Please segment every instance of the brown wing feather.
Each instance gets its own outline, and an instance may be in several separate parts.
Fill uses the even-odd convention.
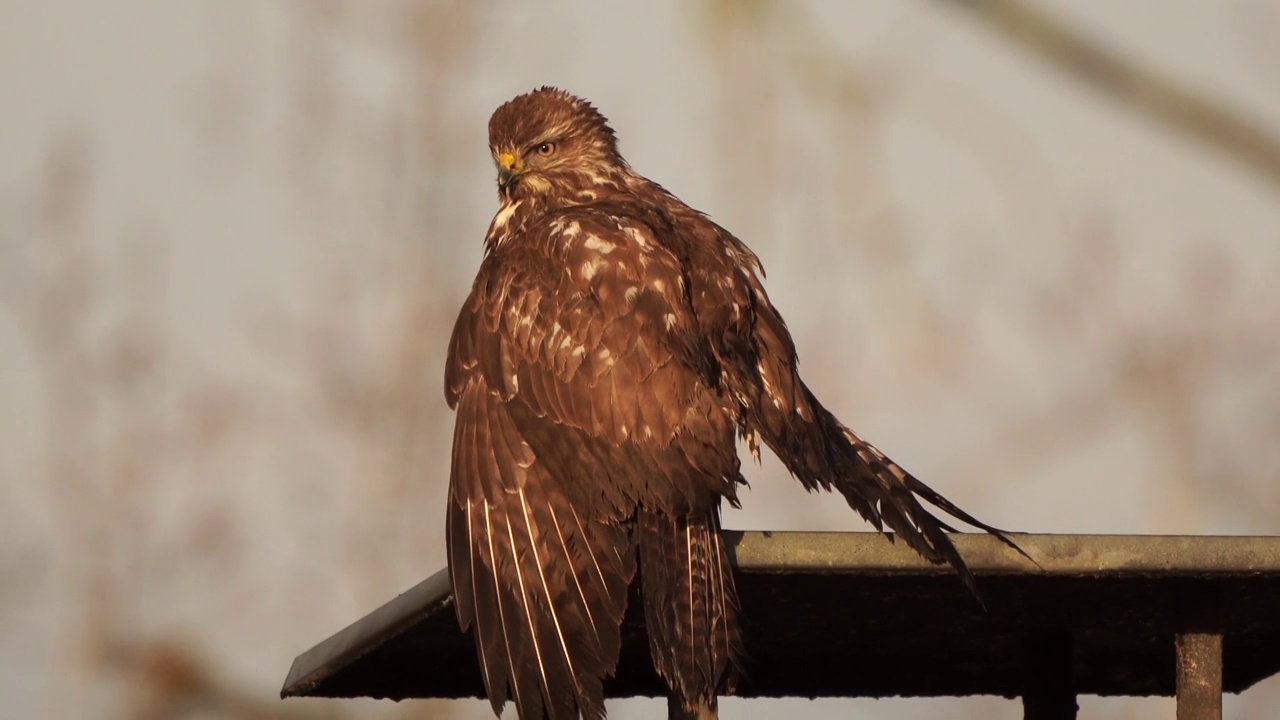
[[[932,562],[952,564],[969,590],[981,601],[973,576],[946,534],[956,530],[924,508],[921,499],[957,519],[991,533],[1016,550],[1023,552],[1001,530],[980,522],[910,474],[838,421],[818,400],[800,378],[794,345],[783,319],[772,306],[757,274],[759,267],[750,251],[730,234],[699,215],[688,211],[676,214],[684,224],[679,236],[701,240],[688,251],[693,254],[695,285],[702,289],[703,304],[696,308],[705,332],[723,340],[714,346],[726,387],[741,403],[740,427],[745,436],[762,438],[807,489],[838,490],[849,505],[878,530],[891,529],[918,553]]]
[[[464,629],[473,629],[488,695],[496,713],[508,699],[514,700],[522,718],[603,717],[603,678],[614,673],[620,644],[620,624],[635,566],[632,554],[611,551],[629,543],[626,527],[583,519],[534,455],[510,417],[506,403],[476,379],[461,393],[455,434],[465,439],[456,445],[447,531],[450,569],[459,620]]]
[[[603,712],[601,681],[614,670],[620,646],[620,625],[637,559],[633,534],[637,515],[660,519],[647,530],[652,570],[661,557],[686,569],[675,575],[699,578],[696,584],[670,585],[670,593],[692,589],[695,626],[681,628],[681,638],[706,638],[711,644],[698,657],[698,679],[681,669],[687,691],[698,696],[720,686],[737,646],[736,598],[719,543],[718,524],[710,515],[741,479],[733,439],[736,426],[691,357],[695,329],[678,260],[658,244],[644,225],[596,210],[563,213],[529,229],[488,255],[455,328],[446,378],[446,396],[457,411],[448,531],[450,565],[461,626],[473,628],[489,697],[496,713],[511,698],[522,718],[596,716]]]

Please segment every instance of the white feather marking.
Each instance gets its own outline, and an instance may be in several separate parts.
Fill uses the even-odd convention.
[[[493,225],[496,230],[500,230],[505,229],[506,225],[516,210],[521,204],[523,200],[518,200],[513,203],[503,205],[496,214],[493,220]]]
[[[515,556],[513,563],[520,595],[521,605],[531,633],[531,639],[543,687],[549,687],[549,685],[535,623],[529,604],[528,595],[519,558]],[[508,537],[511,543],[512,553],[516,552],[516,547],[512,525],[508,516],[507,531]],[[523,489],[519,491],[523,496]]]
[[[491,523],[489,503],[485,502],[484,510],[485,531],[489,553],[489,560],[494,583],[495,597],[497,602],[500,624],[506,649],[507,662],[509,670],[509,683],[513,689],[517,706],[521,705],[519,685],[514,664],[514,656],[511,649],[510,638],[507,633],[501,590],[503,584],[499,576],[493,542],[493,532]]]
[[[583,280],[591,280],[596,274],[601,264],[602,264],[599,258],[593,258],[583,263],[580,269],[580,273]]]
[[[575,521],[579,534],[582,539],[584,546],[590,548],[590,543],[585,532],[585,529],[575,509],[571,506],[569,506],[570,511]],[[602,588],[608,587],[602,570],[593,552],[587,552],[590,558],[600,580]]]
[[[686,541],[688,588],[689,600],[689,628],[690,658],[694,658],[696,654],[695,648],[697,640],[695,636],[694,613],[693,565],[692,527],[686,519]]]
[[[662,293],[666,293],[666,285],[665,281],[659,278],[656,278],[651,281],[651,284],[655,291]]]
[[[846,436],[851,442],[864,448],[873,455],[880,460],[887,460],[885,455],[875,447],[866,442],[851,432],[846,430]]]
[[[635,227],[626,226],[621,228],[624,233],[628,236],[638,245],[642,248],[648,250],[651,246],[645,234]]]
[[[574,668],[571,654],[556,611],[555,603],[546,578],[543,562],[539,555],[537,541],[534,535],[533,525],[523,486],[518,492],[526,525],[532,553],[534,557],[546,601],[545,606],[552,619],[570,674],[576,684],[577,673]]]
[[[728,645],[728,631],[727,602],[724,579],[721,551],[721,544],[717,539],[713,539],[713,547],[715,554],[714,561],[715,565],[716,579],[719,590],[718,595],[719,605],[718,609],[726,639],[726,649]],[[715,630],[714,625],[712,630],[714,635]]]
[[[465,512],[467,533],[468,553],[468,564],[470,568],[471,595],[473,604],[472,613],[472,621],[475,637],[480,638],[484,637],[480,623],[480,615],[473,610],[478,590],[476,583],[477,570],[483,569],[477,567],[476,563],[474,541],[472,534],[472,516],[473,504],[469,497],[466,502]],[[489,666],[489,660],[485,655],[484,642],[478,642],[477,646],[481,668],[486,689],[491,696],[494,692]],[[451,576],[451,580],[456,588],[456,579]],[[453,514],[449,513],[450,523]]]
[[[628,305],[633,306],[635,303],[638,296],[639,288],[635,286],[630,286],[624,292],[624,299]]]
[[[757,464],[759,466],[761,462],[760,449],[760,445],[761,437],[758,429],[752,427],[744,436],[748,446],[749,451]]]
[[[581,225],[576,221],[572,221],[563,226],[562,234],[568,239],[572,239],[577,237],[581,232]]]
[[[578,573],[574,571],[569,573],[574,582],[582,601],[582,608],[597,637],[599,636],[599,631],[591,611],[590,605]],[[552,518],[552,522],[566,557],[572,563],[572,555],[569,549],[553,505],[548,504],[548,509]],[[594,554],[588,553],[592,558],[594,563]]]
[[[664,323],[667,330],[671,330],[676,325],[677,319],[676,315],[672,313],[667,313],[664,317]]]
[[[519,445],[520,444],[521,457],[514,459],[516,466],[522,469],[527,469],[532,466],[537,459],[537,457],[528,443],[521,436]]]
[[[763,363],[757,363],[757,371],[766,392],[774,406],[780,409],[782,408],[782,400],[777,393],[770,382],[765,368]]]
[[[616,248],[616,244],[597,235],[591,234],[583,242],[583,247],[589,250],[593,250],[602,254],[609,254]]]

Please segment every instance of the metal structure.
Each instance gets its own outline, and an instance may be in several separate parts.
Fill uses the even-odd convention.
[[[908,549],[871,533],[790,533],[726,532],[733,550],[749,656],[747,675],[736,695],[750,697],[1021,696],[1026,719],[1076,718],[1076,695],[1176,695],[1179,720],[1220,719],[1222,691],[1238,693],[1280,670],[1280,537],[1015,535],[1034,563],[986,535],[956,535],[955,543],[977,577],[986,607],[973,600],[948,568],[927,564]],[[411,698],[480,697],[482,688],[472,640],[458,630],[446,571],[441,571],[296,658],[281,696]],[[617,676],[605,684],[609,697],[665,696],[664,687],[652,669],[637,595],[632,597]]]

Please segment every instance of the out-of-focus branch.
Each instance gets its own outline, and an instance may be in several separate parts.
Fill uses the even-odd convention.
[[[210,715],[231,720],[306,720],[319,717],[339,717],[333,713],[320,714],[310,708],[287,707],[274,698],[262,698],[220,677],[214,666],[182,643],[164,640],[113,643],[108,649],[106,659],[112,667],[126,675],[129,695],[123,716],[129,720],[173,720],[203,717]]]
[[[1157,72],[1104,47],[1050,15],[1021,0],[934,0],[965,11],[1005,39],[1063,72],[1075,77],[1141,115],[1157,122],[1219,153],[1254,172],[1280,190],[1280,138],[1263,127]]]

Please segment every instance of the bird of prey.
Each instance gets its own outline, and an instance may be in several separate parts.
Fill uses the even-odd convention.
[[[456,416],[447,516],[448,563],[460,626],[473,632],[485,689],[496,715],[512,700],[522,720],[604,717],[603,680],[615,672],[629,587],[638,581],[654,667],[669,686],[674,717],[714,713],[717,696],[732,691],[744,657],[733,579],[719,531],[721,502],[737,505],[736,488],[743,483],[736,441],[743,437],[756,458],[763,441],[807,490],[835,490],[877,530],[889,529],[927,560],[952,565],[971,590],[974,580],[947,535],[955,530],[926,510],[921,501],[978,528],[1005,537],[952,504],[851,431],[821,404],[799,376],[793,339],[762,285],[760,261],[740,239],[628,166],[605,117],[586,101],[547,86],[516,97],[496,109],[489,122],[489,146],[497,168],[500,206],[485,237],[483,262],[449,340],[445,395]]]

